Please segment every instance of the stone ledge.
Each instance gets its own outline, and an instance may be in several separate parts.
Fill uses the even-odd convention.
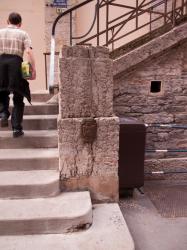
[[[113,70],[113,75],[115,76],[125,71],[142,62],[151,57],[159,55],[161,52],[165,51],[183,41],[187,39],[187,23],[177,26],[177,27],[163,35],[139,47],[115,60],[114,59]]]
[[[51,234],[55,234],[71,232],[76,231],[87,226],[92,224],[92,206],[89,192],[76,192],[72,193],[64,193],[52,198],[25,199],[15,200],[0,200],[0,235],[10,235]]]
[[[9,236],[0,236],[0,244],[2,249],[11,250],[9,249],[30,250],[36,249],[45,250],[83,250],[95,250],[93,249],[102,250],[134,250],[135,248],[134,243],[129,231],[126,223],[119,208],[118,204],[104,204],[100,205],[95,205],[93,212],[93,223],[91,227],[87,230],[76,233],[63,234],[53,235],[32,235],[15,237]]]

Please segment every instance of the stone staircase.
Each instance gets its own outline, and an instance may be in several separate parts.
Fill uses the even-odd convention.
[[[78,230],[91,225],[92,221],[92,206],[89,192],[66,193],[62,193],[60,189],[58,162],[58,147],[57,124],[58,105],[46,104],[46,100],[50,98],[49,94],[44,94],[33,94],[33,105],[26,104],[23,125],[25,134],[24,137],[16,138],[12,138],[12,132],[10,128],[0,128],[0,235],[17,235],[40,234],[55,234]]]
[[[95,205],[92,211],[92,204],[89,192],[85,191],[77,192],[62,192],[59,183],[59,171],[57,123],[58,106],[45,103],[51,97],[47,94],[37,94],[32,96],[33,106],[26,105],[25,110],[24,123],[23,121],[25,135],[21,138],[13,138],[11,130],[0,128],[0,237],[0,249],[7,250],[31,250],[35,249],[42,250],[95,250],[93,249],[104,250],[134,250],[134,243],[119,207],[118,204],[101,204]]]

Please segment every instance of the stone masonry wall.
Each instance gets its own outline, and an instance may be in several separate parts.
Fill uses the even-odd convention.
[[[96,47],[72,46],[74,47],[64,47],[60,56],[60,74],[59,99],[60,108],[58,126],[61,181],[63,190],[90,190],[93,200],[102,201],[118,201],[118,159],[119,137],[119,119],[113,115],[113,84],[112,61],[109,57],[109,53],[106,48]]]
[[[186,47],[187,43],[184,43],[172,48],[168,51],[159,56],[155,57],[140,64],[132,71],[123,73],[114,78],[114,110],[117,116],[134,117],[146,123],[168,123],[187,124],[187,78],[183,73],[185,66]],[[163,149],[169,148],[178,149],[187,148],[187,130],[181,129],[169,129],[147,128],[147,139],[146,148]],[[174,166],[169,170],[173,169],[176,162],[175,158],[186,157],[186,153],[161,153],[157,154],[153,153],[146,156],[146,159],[151,161],[148,166],[156,170],[161,170],[158,168],[164,166],[163,159],[170,159],[169,165]],[[161,80],[161,91],[158,93],[150,93],[151,80]],[[187,168],[187,161],[183,159],[180,164],[178,164],[179,169]],[[154,163],[151,159],[155,159]]]

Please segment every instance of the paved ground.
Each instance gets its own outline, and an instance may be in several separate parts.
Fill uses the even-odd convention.
[[[123,199],[120,200],[120,207],[128,226],[135,243],[135,249],[138,250],[187,250],[187,218],[182,217],[174,218],[165,218],[160,215],[146,194],[143,195],[139,193],[139,191],[135,190],[133,198]]]

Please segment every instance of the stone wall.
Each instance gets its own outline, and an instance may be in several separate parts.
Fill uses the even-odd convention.
[[[69,15],[68,15],[59,20],[59,21],[56,27],[56,51],[60,51],[61,46],[64,45],[69,45],[70,24],[70,20]],[[50,0],[45,0],[46,5],[45,6],[45,34],[46,48],[46,52],[50,52],[50,43],[51,39],[52,25],[54,21],[58,16],[58,15],[56,11],[56,7],[53,7],[49,6],[51,2]],[[67,9],[71,8],[74,5],[79,1],[77,0],[68,0],[68,4]],[[75,11],[73,14],[73,32],[76,32],[75,27],[76,27],[75,23],[76,19]]]
[[[174,47],[163,53],[141,63],[133,70],[126,72],[115,77],[114,82],[114,110],[117,116],[134,117],[146,123],[168,123],[187,124],[187,79],[185,74],[184,76],[186,50],[187,42],[182,42],[184,43]],[[179,129],[167,129],[149,128],[147,131],[147,143],[146,148],[163,149],[169,148],[178,149],[187,148],[187,130]],[[155,153],[147,155],[146,159],[156,159],[177,158],[186,157],[186,153],[162,153],[156,154]],[[151,81],[155,80],[161,81],[161,91],[157,93],[151,93]],[[159,166],[164,165],[157,162],[150,161],[149,167],[156,169],[156,163],[159,163]],[[182,167],[187,167],[186,160],[183,159]]]
[[[74,47],[64,47],[60,56],[59,67],[60,65],[60,74],[59,99],[60,108],[58,125],[59,141],[60,166],[62,190],[90,190],[93,200],[102,201],[118,201],[118,159],[119,137],[119,119],[113,115],[113,84],[112,61],[109,57],[109,53],[106,48],[96,47],[72,46]]]

